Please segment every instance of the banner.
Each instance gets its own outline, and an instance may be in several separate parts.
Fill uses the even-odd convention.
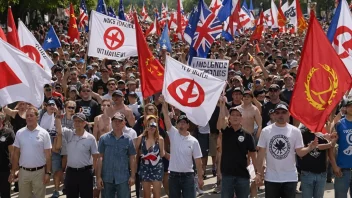
[[[193,57],[192,61],[190,66],[196,69],[202,70],[203,71],[219,79],[226,81],[228,77],[228,74],[229,60],[214,59],[210,59],[195,57]]]
[[[95,11],[92,11],[90,21],[90,30],[88,56],[98,57],[103,59],[106,58],[112,60],[122,60],[127,58],[131,56],[137,56],[137,52],[136,35],[134,25],[128,22],[113,18]]]

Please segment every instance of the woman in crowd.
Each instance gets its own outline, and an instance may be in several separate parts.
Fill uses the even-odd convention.
[[[153,186],[153,198],[161,198],[161,185],[163,177],[163,163],[162,158],[164,155],[164,139],[159,135],[158,124],[156,123],[158,119],[153,115],[149,115],[146,119],[146,128],[143,133],[143,134],[138,137],[136,143],[136,149],[140,155],[141,158],[140,163],[139,176],[143,186],[144,198],[150,198],[152,193],[151,190],[151,186]]]

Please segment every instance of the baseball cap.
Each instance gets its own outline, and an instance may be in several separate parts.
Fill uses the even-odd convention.
[[[90,64],[89,66],[87,66],[86,70],[87,68],[87,71],[93,70],[93,68]]]
[[[282,69],[287,68],[285,69],[289,69],[289,66],[287,64],[283,64],[282,67]]]
[[[284,110],[288,111],[288,109],[286,105],[282,104],[278,104],[275,108],[275,111],[280,109],[283,110]]]
[[[117,90],[113,92],[112,95],[113,96],[119,96],[124,97],[124,95],[122,91],[118,90]]]
[[[83,74],[79,75],[79,78],[87,78],[87,75],[86,74]]]
[[[241,88],[240,87],[236,87],[233,91],[234,92],[241,92],[239,93],[243,94],[243,92]]]
[[[55,104],[56,105],[55,101],[53,100],[49,100],[47,103],[48,105]]]
[[[188,124],[189,122],[189,120],[187,116],[186,115],[182,115],[180,116],[179,116],[176,123],[178,123],[183,120],[185,120]]]
[[[269,90],[274,90],[272,89],[279,90],[280,89],[279,85],[276,84],[272,84],[269,88]]]
[[[349,100],[344,101],[344,105],[342,106],[346,106],[344,107],[351,105],[352,105],[352,100],[351,99],[347,99]]]
[[[239,107],[231,107],[229,110],[229,114],[231,114],[233,110],[234,111],[238,111],[241,115],[242,117],[242,111],[237,108]]]
[[[128,93],[129,96],[133,96],[137,97],[137,94],[134,92],[132,91]]]
[[[77,113],[73,115],[72,119],[77,118],[81,119],[82,121],[86,121],[86,116],[82,113]]]
[[[112,120],[116,120],[114,119],[121,120],[125,120],[125,115],[119,112],[118,112],[110,119]]]
[[[253,93],[249,90],[245,90],[243,93],[243,95],[248,95],[252,97],[253,99]]]

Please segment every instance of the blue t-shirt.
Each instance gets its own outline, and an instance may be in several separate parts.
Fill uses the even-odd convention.
[[[352,168],[352,122],[347,120],[346,118],[342,118],[336,125],[336,129],[338,136],[338,140],[337,142],[339,146],[338,148],[337,165],[341,168]]]

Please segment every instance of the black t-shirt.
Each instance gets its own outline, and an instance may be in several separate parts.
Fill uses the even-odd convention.
[[[105,84],[102,79],[97,80],[99,81],[94,81],[93,84],[93,91],[97,93],[98,91],[98,87],[101,86],[102,86],[103,90],[104,90],[104,94],[107,93],[108,93],[107,82]]]
[[[219,134],[219,130],[217,128],[217,123],[220,111],[220,107],[218,106],[216,106],[212,115],[208,123],[209,123],[210,131],[212,133]]]
[[[264,105],[262,107],[262,128],[266,127],[268,122],[269,122],[270,119],[269,112],[272,108],[274,110],[277,105],[279,104],[283,104],[287,106],[288,106],[286,102],[282,101],[278,102],[280,103],[274,104],[269,101],[270,102],[264,103]]]
[[[0,172],[9,172],[11,168],[11,166],[9,158],[9,153],[8,146],[12,145],[14,143],[15,137],[13,130],[7,128],[3,128],[5,129],[0,130]]]
[[[85,101],[81,99],[76,101],[76,113],[80,111],[80,109],[82,109],[82,113],[87,117],[87,122],[93,122],[95,117],[99,115],[100,113],[100,109],[99,104],[95,101],[93,100]]]
[[[242,129],[235,131],[232,127],[228,127],[223,130],[221,130],[222,134],[222,145],[221,166],[221,170],[222,174],[230,176],[235,176],[239,177],[250,178],[249,171],[248,173],[247,166],[248,166],[247,157],[248,152],[255,152],[255,145],[253,136],[246,132]]]
[[[280,96],[281,96],[281,100],[285,101],[288,105],[289,104],[293,93],[293,90],[289,90],[285,89],[283,91],[282,89]]]
[[[302,158],[301,158],[299,163],[300,165],[300,169],[304,171],[307,171],[315,173],[321,173],[326,172],[327,168],[327,150],[322,150],[314,149]],[[303,141],[305,146],[308,146],[309,143],[314,140],[315,136],[315,134],[307,131],[302,131]],[[322,137],[318,137],[318,143],[321,144],[326,144],[329,142]]]
[[[242,75],[241,78],[242,78],[242,82],[244,89],[245,89],[251,90],[253,83],[253,79],[251,75],[247,80],[247,77],[244,75]]]
[[[233,107],[235,107],[241,105],[241,103],[237,104],[235,104],[231,101],[229,102],[227,102],[226,105],[227,109],[229,109]]]

